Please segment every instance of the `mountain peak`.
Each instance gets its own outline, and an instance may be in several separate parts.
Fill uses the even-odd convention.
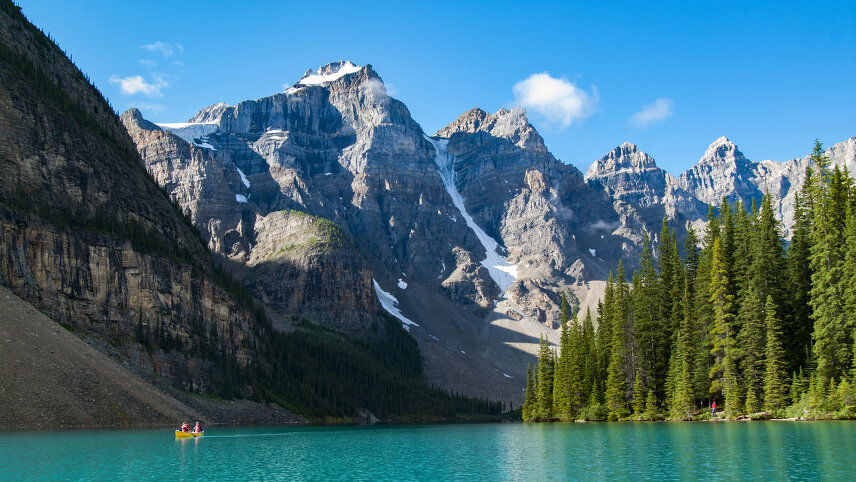
[[[736,163],[739,161],[747,161],[743,154],[734,143],[724,136],[721,136],[711,143],[697,164],[714,163],[723,163],[721,162]]]
[[[525,109],[519,106],[511,108],[501,108],[493,114],[489,114],[480,108],[476,107],[462,114],[453,122],[446,127],[438,131],[435,135],[439,137],[451,137],[453,133],[461,132],[474,133],[480,131],[487,132],[494,136],[507,138],[516,143],[523,138],[528,139],[533,134],[538,135],[534,128],[529,123]]]
[[[638,148],[635,144],[625,141],[591,165],[586,175],[587,178],[607,176],[618,172],[637,171],[641,171],[655,169],[659,170],[654,159],[646,153]]]
[[[340,61],[329,63],[314,70],[312,69],[306,71],[297,84],[306,85],[319,85],[336,80],[345,75],[355,73],[363,68],[347,60],[340,60]]]

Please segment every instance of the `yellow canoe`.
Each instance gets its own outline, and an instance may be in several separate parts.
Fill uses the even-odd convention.
[[[183,432],[179,430],[175,430],[175,437],[178,438],[185,438],[200,437],[204,435],[204,431],[196,433],[197,432]]]

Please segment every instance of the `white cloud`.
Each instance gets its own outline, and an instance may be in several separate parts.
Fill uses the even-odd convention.
[[[388,97],[388,92],[386,87],[383,82],[378,79],[372,78],[365,81],[360,87],[364,92],[378,99],[383,99]]]
[[[664,120],[672,116],[673,101],[669,98],[663,97],[655,100],[653,103],[642,106],[641,110],[633,114],[628,121],[632,125],[639,128],[644,128],[653,123]]]
[[[140,46],[142,49],[153,52],[160,52],[165,57],[172,57],[176,52],[180,55],[184,55],[184,48],[181,44],[177,43],[174,44],[158,40],[150,44]]]
[[[596,109],[598,98],[597,90],[593,86],[591,92],[584,91],[566,79],[553,77],[544,72],[531,75],[526,79],[515,84],[512,89],[515,96],[515,103],[524,107],[529,111],[541,116],[546,121],[564,128],[593,114]]]
[[[149,59],[141,59],[137,62],[142,66],[148,68],[153,68],[157,67],[157,63],[153,60]]]
[[[119,85],[120,89],[123,94],[130,95],[142,94],[151,97],[162,97],[162,90],[170,84],[158,75],[153,75],[153,80],[151,83],[146,81],[143,77],[139,75],[129,76],[124,78],[114,75],[109,78],[109,83]]]
[[[166,106],[162,104],[156,104],[146,103],[135,103],[129,104],[129,107],[137,107],[138,109],[152,113],[158,113],[163,112],[166,108]]]

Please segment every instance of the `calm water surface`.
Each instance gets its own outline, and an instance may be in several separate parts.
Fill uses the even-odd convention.
[[[856,479],[856,422],[758,422],[754,423],[505,424],[343,427],[211,428],[203,439],[175,440],[171,430],[82,431],[23,433],[0,433],[0,479],[175,479],[179,480],[270,479],[414,479],[429,480],[662,479]]]

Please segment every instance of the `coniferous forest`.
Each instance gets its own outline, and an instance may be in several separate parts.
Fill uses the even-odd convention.
[[[711,403],[719,405],[716,417],[761,419],[786,417],[835,419],[856,418],[856,187],[845,170],[830,166],[820,143],[816,141],[805,184],[798,195],[790,240],[785,240],[768,195],[749,206],[723,200],[718,209],[710,208],[704,233],[690,231],[682,244],[665,220],[655,244],[646,237],[637,270],[628,276],[622,263],[610,277],[596,313],[574,313],[563,297],[559,348],[555,349],[542,339],[536,366],[529,368],[523,415],[524,421],[617,420],[703,420],[711,418]]]

